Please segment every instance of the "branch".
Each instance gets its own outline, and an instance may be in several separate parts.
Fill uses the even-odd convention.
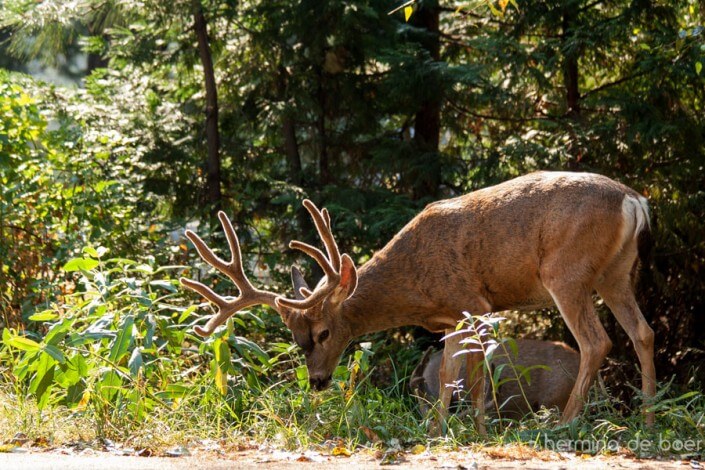
[[[502,116],[498,116],[486,115],[474,112],[453,102],[449,100],[448,101],[451,107],[462,113],[478,118],[490,120],[509,122],[518,122],[541,121],[552,121],[556,119],[548,116],[539,116],[524,118],[518,118]]]
[[[35,238],[40,241],[43,241],[42,237],[31,231],[25,228],[12,224],[0,224],[0,228],[8,228],[23,232]]]
[[[645,75],[652,71],[650,69],[626,76],[616,80],[599,86],[582,94],[580,97],[581,100],[593,94],[623,83],[638,77]]]

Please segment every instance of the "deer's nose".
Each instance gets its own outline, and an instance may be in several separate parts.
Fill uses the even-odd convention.
[[[324,389],[329,385],[331,380],[331,376],[329,376],[324,378],[320,377],[312,377],[309,379],[310,385],[314,390],[319,390],[319,391]]]

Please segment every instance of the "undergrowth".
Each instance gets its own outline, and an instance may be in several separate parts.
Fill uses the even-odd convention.
[[[656,413],[656,426],[644,427],[638,397],[630,415],[621,416],[605,388],[594,387],[584,413],[570,424],[559,426],[557,410],[542,410],[520,421],[489,419],[487,437],[479,436],[469,418],[450,417],[445,437],[433,438],[429,435],[430,416],[422,416],[407,387],[410,364],[399,364],[386,370],[384,383],[372,383],[377,368],[393,354],[373,342],[357,344],[335,371],[332,387],[320,393],[309,390],[306,368],[277,317],[263,310],[236,316],[205,341],[191,333],[194,324],[202,320],[177,287],[176,277],[184,273],[185,267],[153,267],[149,261],[109,258],[106,250],[86,248],[83,257],[68,261],[63,270],[75,274],[75,290],[66,294],[64,301],[31,316],[29,328],[20,331],[4,328],[0,356],[0,441],[7,442],[19,433],[36,442],[52,445],[113,441],[158,452],[170,446],[213,440],[230,445],[261,443],[291,450],[314,447],[333,440],[351,449],[361,446],[413,445],[456,447],[472,444],[503,445],[517,443],[553,450],[592,453],[627,451],[643,457],[701,458],[705,453],[705,396],[699,391],[684,392],[664,383],[649,408]],[[505,342],[500,337],[492,349]]]

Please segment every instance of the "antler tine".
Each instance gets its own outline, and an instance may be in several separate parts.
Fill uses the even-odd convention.
[[[308,309],[321,302],[339,285],[341,278],[341,257],[339,249],[332,233],[330,215],[326,208],[319,210],[311,200],[305,199],[303,203],[313,219],[319,234],[325,246],[328,256],[316,247],[300,241],[293,241],[288,245],[293,249],[297,249],[307,254],[316,260],[323,270],[326,276],[325,282],[312,291],[303,289],[299,292],[307,298],[300,300],[294,300],[281,297],[276,300],[278,304],[289,308]]]
[[[341,278],[340,273],[334,269],[321,250],[305,243],[298,241],[292,241],[289,245],[291,248],[300,250],[312,257],[317,261],[324,271],[326,275],[326,281],[323,285],[316,288],[313,292],[303,287],[300,292],[307,298],[300,300],[294,300],[281,297],[276,300],[278,304],[292,308],[303,309],[308,309],[321,302],[328,295],[332,292],[339,283]]]
[[[316,260],[328,277],[329,280],[339,278],[339,273],[325,256],[321,250],[306,243],[294,240],[289,243],[289,247],[293,249],[297,249],[307,254]]]
[[[225,232],[231,254],[231,260],[227,272],[223,272],[239,287],[242,293],[244,290],[250,291],[255,290],[245,275],[242,263],[242,256],[238,238],[231,222],[223,211],[218,211],[218,217]]]
[[[341,257],[339,249],[335,240],[332,234],[331,222],[329,213],[325,207],[319,211],[315,204],[307,198],[303,202],[304,207],[308,210],[313,220],[319,234],[325,246],[331,264],[336,271],[340,270]]]
[[[254,288],[244,273],[240,248],[236,233],[230,221],[222,210],[217,214],[226,235],[231,253],[231,262],[226,262],[217,256],[197,234],[189,230],[185,233],[187,238],[193,243],[202,259],[207,263],[226,275],[233,281],[240,291],[240,295],[231,301],[215,293],[212,289],[197,281],[185,278],[180,279],[181,284],[185,287],[198,293],[218,307],[218,312],[208,321],[204,327],[197,326],[193,327],[197,334],[204,337],[212,334],[214,330],[236,312],[242,309],[253,305],[262,304],[268,305],[278,310],[276,302],[276,294]]]

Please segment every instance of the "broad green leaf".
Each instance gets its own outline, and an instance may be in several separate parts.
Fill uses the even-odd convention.
[[[89,246],[82,248],[82,252],[88,255],[93,258],[98,258],[99,256],[97,250],[94,248]]]
[[[58,318],[58,314],[51,310],[46,310],[35,314],[29,317],[29,320],[39,322],[56,320]]]
[[[55,380],[62,388],[68,388],[74,385],[87,375],[88,367],[82,355],[78,353],[72,357],[68,358],[64,364],[60,366],[60,370],[56,371],[55,376]]]
[[[221,394],[225,395],[227,391],[227,382],[228,372],[231,366],[230,362],[231,358],[229,347],[227,342],[219,338],[213,342],[213,348],[215,360],[215,383],[216,387]]]
[[[133,335],[134,315],[126,315],[120,325],[119,329],[111,347],[109,358],[111,362],[116,363],[126,354],[133,339]]]
[[[268,354],[256,343],[248,339],[243,337],[235,336],[233,339],[234,345],[240,354],[244,354],[246,351],[253,352],[258,359],[264,364],[268,363],[270,358]]]
[[[59,322],[53,324],[49,329],[43,340],[43,343],[56,346],[59,343],[64,339],[71,329],[74,323],[74,319],[67,318]]]
[[[8,345],[17,349],[28,351],[37,351],[41,348],[40,344],[28,338],[20,336],[10,336],[10,338],[6,339],[5,342]]]
[[[170,282],[165,280],[155,280],[150,282],[149,283],[150,286],[158,287],[162,288],[171,292],[176,292],[178,291],[177,287]]]
[[[35,394],[37,400],[38,408],[41,409],[46,405],[46,398],[48,398],[45,394],[50,391],[51,386],[54,381],[54,374],[56,361],[48,354],[44,352],[40,354],[35,375],[30,383],[30,391]]]
[[[98,383],[96,387],[101,396],[109,400],[113,398],[122,386],[122,380],[119,374],[113,370],[109,370],[104,373],[102,379]]]
[[[225,395],[227,392],[227,372],[222,370],[220,366],[216,363],[215,384],[217,389],[221,395]]]
[[[164,391],[157,392],[155,395],[159,398],[164,399],[168,399],[181,398],[187,395],[191,392],[191,387],[183,384],[168,384]]]
[[[82,271],[89,271],[95,268],[100,264],[97,260],[90,258],[75,258],[70,260],[63,266],[63,270],[67,272]]]
[[[137,377],[140,369],[143,367],[143,360],[140,348],[134,348],[131,356],[128,362],[128,366],[130,373],[132,377]]]
[[[45,352],[58,362],[59,364],[63,364],[66,360],[65,356],[62,351],[55,346],[49,344],[45,344],[42,349]]]

